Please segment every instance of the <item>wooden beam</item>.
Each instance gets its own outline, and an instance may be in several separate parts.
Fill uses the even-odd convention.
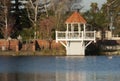
[[[67,48],[67,45],[61,41],[60,42],[63,46]]]

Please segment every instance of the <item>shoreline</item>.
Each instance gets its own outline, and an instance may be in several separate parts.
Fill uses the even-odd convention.
[[[66,56],[65,51],[61,51],[61,50],[59,50],[57,51],[57,50],[43,50],[43,51],[34,51],[34,52],[33,51],[18,51],[17,53],[16,51],[0,51],[0,56]],[[60,52],[59,52],[60,51]]]
[[[36,52],[30,51],[21,51],[17,52],[13,51],[0,51],[0,56],[67,56],[63,50],[63,52],[59,52],[55,51],[55,52],[50,50],[46,52],[42,51],[34,51]],[[114,53],[113,54],[109,54],[109,51],[108,53],[102,52],[98,55],[99,54],[87,55],[84,56],[120,56],[120,54]],[[49,53],[49,51],[50,51],[50,52]]]

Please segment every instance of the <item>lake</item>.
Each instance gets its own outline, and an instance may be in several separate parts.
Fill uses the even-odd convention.
[[[15,57],[1,56],[0,59],[0,81],[120,81],[120,56],[114,56],[110,57],[106,56],[69,56],[58,56],[54,57],[46,56],[25,56]]]

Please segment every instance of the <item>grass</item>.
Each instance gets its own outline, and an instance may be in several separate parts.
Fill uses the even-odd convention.
[[[61,49],[60,50],[54,49],[45,49],[38,51],[33,51],[35,52],[31,51],[17,51],[19,52],[11,51],[0,51],[0,55],[3,56],[61,56],[65,55],[65,50]]]

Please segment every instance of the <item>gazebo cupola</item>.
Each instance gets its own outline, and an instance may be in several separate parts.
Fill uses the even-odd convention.
[[[93,42],[91,41],[95,41],[95,32],[93,31],[87,31],[86,28],[86,20],[78,13],[80,12],[74,12],[65,22],[67,26],[66,31],[56,31],[56,42],[60,42],[66,49],[66,54],[69,55],[85,55],[85,50],[87,46],[91,43]]]
[[[75,31],[76,28],[78,31],[82,31],[82,28],[84,32],[86,29],[86,21],[77,11],[73,13],[65,22],[67,26],[67,30],[65,31]]]

